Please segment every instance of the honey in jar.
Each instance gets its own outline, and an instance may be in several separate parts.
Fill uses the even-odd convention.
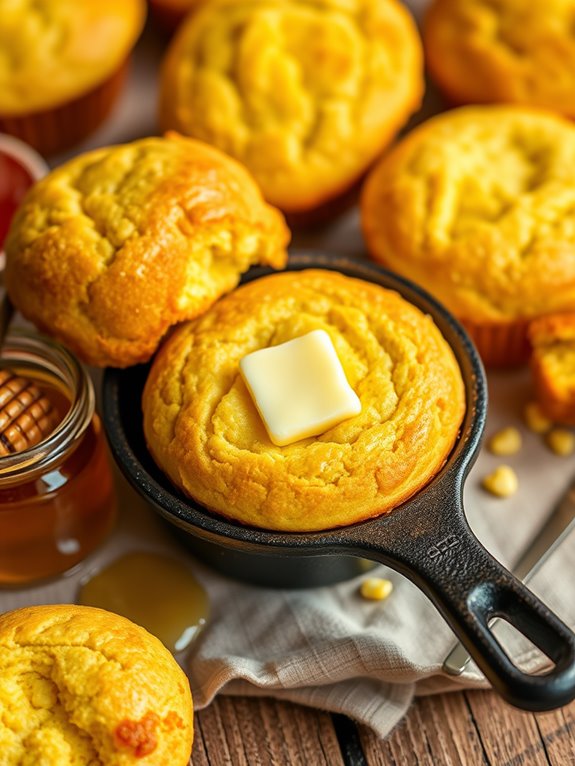
[[[74,566],[103,541],[112,528],[116,513],[114,486],[101,422],[94,411],[95,399],[91,381],[77,360],[61,346],[34,335],[19,332],[9,335],[2,350],[0,380],[6,380],[6,374],[26,382],[40,394],[34,393],[36,410],[26,406],[20,417],[19,430],[1,429],[2,413],[0,408],[0,440],[3,445],[0,460],[0,586],[16,586],[59,574]],[[41,431],[41,439],[25,444],[35,427]]]

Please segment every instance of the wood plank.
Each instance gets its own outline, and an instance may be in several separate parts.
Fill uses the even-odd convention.
[[[575,701],[568,706],[553,712],[535,715],[539,732],[542,738],[548,759],[552,766],[565,766],[569,764],[575,764]]]
[[[492,692],[474,691],[447,694],[417,699],[404,721],[383,741],[366,727],[359,727],[359,740],[369,766],[550,766],[571,766],[575,764],[575,703],[551,713],[533,715],[513,709]],[[197,714],[193,759],[193,766],[285,766],[344,766],[331,715],[290,704],[267,699],[220,697],[207,709]]]
[[[223,766],[232,766],[236,764],[240,766],[246,766],[241,736],[238,732],[236,720],[229,721],[225,720],[222,710],[222,698],[218,698],[209,706],[195,715],[195,729],[192,759],[194,766],[198,763],[202,766],[210,764],[217,764]]]
[[[288,703],[267,699],[220,696],[208,708],[196,714],[196,729],[192,759],[194,766],[291,766],[344,766],[334,727],[329,714]]]
[[[545,747],[534,715],[514,708],[504,702],[495,693],[488,691],[470,691],[465,694],[489,762],[495,766],[550,766]],[[567,766],[568,761],[561,765]]]
[[[360,727],[360,738],[369,766],[453,766],[483,766],[487,763],[479,736],[463,693],[453,693],[430,697],[420,698],[415,701],[407,716],[385,740],[381,740],[370,730],[365,727]]]

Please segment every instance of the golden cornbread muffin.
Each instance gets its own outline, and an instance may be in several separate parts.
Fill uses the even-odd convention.
[[[164,129],[171,128],[213,144],[243,162],[255,176],[267,200],[288,213],[302,213],[328,203],[354,185],[419,104],[423,90],[421,45],[415,25],[406,9],[396,0],[281,0],[213,0],[191,14],[181,26],[167,54],[161,75],[160,122]]]
[[[575,425],[575,314],[560,314],[541,318],[531,323],[529,330],[529,337],[533,347],[531,364],[538,401],[544,413],[553,421]]]
[[[157,464],[181,490],[209,509],[248,525],[276,530],[297,531],[320,530],[349,524],[387,512],[422,488],[442,467],[456,440],[465,407],[463,382],[453,352],[431,319],[392,290],[330,271],[311,270],[266,276],[241,287],[214,305],[205,315],[178,328],[154,360],[143,394],[144,430],[148,447]],[[245,355],[301,337],[314,330],[325,330],[329,335],[346,376],[361,403],[361,412],[319,434],[281,447],[272,443],[240,373],[239,364]]]
[[[109,112],[122,85],[127,60],[143,26],[146,11],[145,0],[49,0],[0,0],[0,131],[15,134],[46,155],[68,148],[96,129]]]
[[[575,118],[575,37],[573,33],[573,2],[567,0],[433,0],[426,15],[424,26],[424,39],[427,63],[432,76],[452,103],[515,103],[547,108]]]
[[[372,258],[426,287],[463,322],[477,344],[486,365],[512,365],[528,360],[527,322],[543,314],[568,310],[575,305],[575,144],[575,126],[562,118],[545,112],[514,106],[482,106],[457,109],[433,118],[410,133],[377,165],[364,186],[361,203],[363,232]]]
[[[168,650],[151,634],[123,617],[96,608],[68,605],[26,607],[0,615],[0,766],[184,766],[188,765],[193,737],[193,708],[188,680]]]
[[[235,286],[243,272],[256,262],[282,268],[287,258],[285,247],[290,236],[281,215],[262,200],[258,187],[244,168],[219,151],[199,142],[172,135],[97,150],[77,157],[53,171],[30,190],[14,218],[6,242],[6,287],[15,306],[41,329],[55,336],[91,365],[124,367],[150,358],[168,328],[179,321],[197,316],[222,294]]]

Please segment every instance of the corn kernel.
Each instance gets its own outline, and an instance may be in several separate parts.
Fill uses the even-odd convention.
[[[540,405],[536,402],[529,402],[524,409],[524,420],[529,429],[535,433],[542,434],[550,430],[553,424],[551,420],[542,412]]]
[[[488,491],[496,496],[504,498],[512,495],[518,490],[518,479],[514,470],[510,467],[505,465],[501,465],[492,473],[484,477],[483,482],[483,487]]]
[[[366,599],[375,600],[384,600],[390,595],[393,589],[393,583],[389,580],[375,577],[371,577],[364,580],[361,585],[360,590],[361,596]]]
[[[556,454],[562,456],[570,456],[575,450],[575,435],[569,430],[558,428],[553,428],[547,435],[546,441],[551,450]]]
[[[504,456],[516,454],[522,448],[522,439],[521,434],[517,428],[512,427],[508,427],[498,432],[492,436],[489,442],[489,449],[494,455]]]

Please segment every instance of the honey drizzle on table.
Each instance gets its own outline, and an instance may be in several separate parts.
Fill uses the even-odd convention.
[[[168,556],[147,552],[132,552],[122,556],[87,579],[80,588],[78,600],[80,604],[97,607],[119,614],[142,626],[162,641],[171,652],[183,651],[194,641],[208,619],[209,603],[204,589],[185,564]]]

